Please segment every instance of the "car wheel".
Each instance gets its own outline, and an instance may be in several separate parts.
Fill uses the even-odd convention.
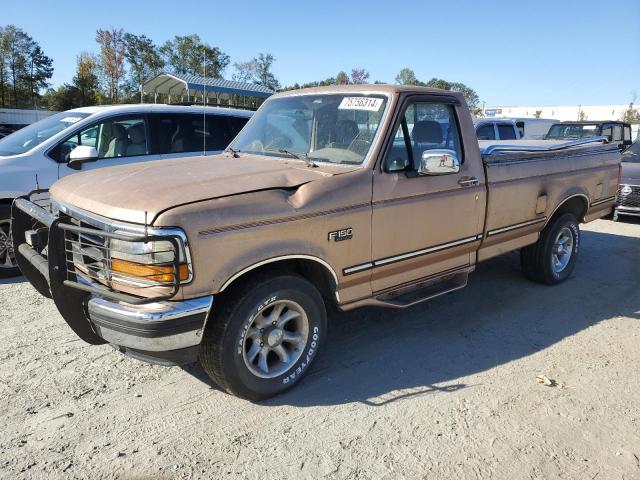
[[[200,350],[200,363],[207,374],[222,388],[232,394],[251,400],[265,399],[283,392],[300,381],[317,355],[326,333],[326,310],[321,296],[317,289],[304,278],[293,275],[280,275],[275,277],[258,279],[240,285],[223,300],[219,310],[214,309],[206,327]]]
[[[0,278],[4,278],[13,277],[19,275],[20,271],[17,265],[14,252],[13,245],[10,234],[11,220],[11,207],[7,205],[0,205]]]
[[[560,283],[567,279],[574,269],[579,250],[580,238],[580,232],[578,222],[574,215],[568,213],[558,217],[550,222],[543,230],[538,241],[534,244],[521,249],[521,264],[524,274],[532,280],[551,285]]]

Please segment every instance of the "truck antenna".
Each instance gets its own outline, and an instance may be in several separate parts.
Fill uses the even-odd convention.
[[[148,213],[145,209],[144,227],[145,238],[146,237],[148,237],[148,226],[147,217]]]
[[[36,190],[40,190],[39,182],[38,178],[38,174],[36,172],[35,176],[36,188]]]

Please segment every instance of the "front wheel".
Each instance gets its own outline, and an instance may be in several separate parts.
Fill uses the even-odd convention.
[[[558,217],[550,222],[542,232],[538,241],[534,244],[521,249],[521,266],[525,275],[532,280],[551,285],[560,283],[567,279],[574,269],[579,250],[580,238],[580,232],[578,222],[574,215],[568,213]]]
[[[14,277],[20,274],[15,257],[12,240],[10,235],[11,221],[11,207],[7,205],[0,205],[0,278]]]
[[[206,373],[222,388],[232,394],[252,400],[258,400],[274,396],[292,387],[302,378],[317,355],[326,333],[326,311],[321,295],[313,285],[304,278],[293,275],[280,275],[275,277],[258,279],[240,286],[225,299],[218,312],[214,311],[208,323],[200,349],[200,362]]]

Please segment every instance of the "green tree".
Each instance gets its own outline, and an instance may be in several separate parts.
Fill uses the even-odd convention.
[[[108,95],[112,103],[118,103],[121,83],[125,75],[125,55],[124,30],[113,28],[109,30],[98,29],[96,33],[96,40],[100,47],[100,67],[106,79],[108,86]]]
[[[422,83],[417,78],[413,70],[405,67],[401,70],[395,78],[395,82],[401,85],[419,85]]]
[[[426,83],[426,86],[430,87],[459,92],[462,93],[469,108],[472,111],[478,107],[479,101],[479,96],[473,89],[460,82],[449,82],[445,80],[436,78],[433,78]]]
[[[203,42],[197,34],[185,36],[175,36],[173,40],[166,41],[160,49],[166,63],[170,67],[172,71],[178,74],[190,74],[215,78],[222,78],[223,73],[230,61],[229,56],[223,52],[217,47],[213,47]]]
[[[30,95],[31,105],[37,107],[37,99],[41,90],[46,89],[49,85],[48,80],[53,76],[53,60],[44,54],[41,48],[36,42],[32,41],[30,47],[28,59],[28,74],[22,78],[28,86],[28,90]]]
[[[633,98],[628,107],[621,116],[621,121],[631,124],[640,124],[640,110],[635,105],[636,95],[634,94]]]
[[[260,53],[256,59],[254,59],[257,79],[256,83],[273,90],[276,90],[280,88],[280,84],[271,71],[271,68],[275,60],[272,54],[268,54]]]
[[[79,98],[77,102],[79,106],[84,106],[95,105],[98,101],[99,90],[98,61],[95,56],[87,52],[81,52],[77,58],[77,63],[76,74],[73,79],[73,85],[77,90]]]
[[[160,53],[159,49],[153,42],[153,41],[144,35],[139,36],[129,33],[125,33],[123,37],[125,48],[125,56],[130,68],[130,93],[139,92],[141,103],[143,100],[142,86],[145,81],[159,74],[165,66],[165,62]]]
[[[336,76],[336,85],[345,85],[350,84],[350,80],[349,77],[346,72],[342,71],[340,71]]]

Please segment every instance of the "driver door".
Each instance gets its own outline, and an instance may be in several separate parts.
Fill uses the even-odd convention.
[[[475,261],[475,254],[481,239],[485,198],[484,174],[481,160],[470,155],[477,156],[477,148],[466,155],[458,120],[458,113],[467,114],[454,97],[436,100],[425,97],[411,97],[405,101],[403,112],[395,128],[395,135],[383,159],[382,171],[375,173],[373,188],[372,246],[373,270],[371,279],[373,291],[377,293],[452,270],[468,267]],[[429,173],[424,167],[425,160],[431,161]]]

